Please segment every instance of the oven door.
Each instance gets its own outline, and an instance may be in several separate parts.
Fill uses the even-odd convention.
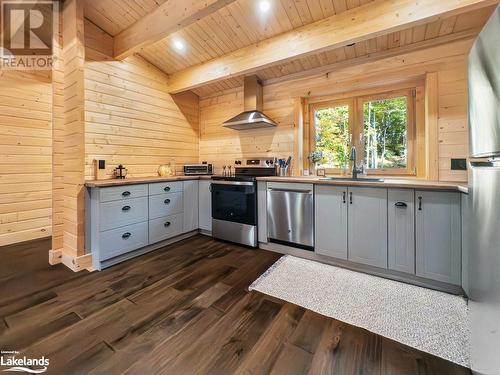
[[[212,219],[234,222],[254,226],[257,225],[256,188],[254,182],[238,181],[213,181],[211,185],[212,203]]]

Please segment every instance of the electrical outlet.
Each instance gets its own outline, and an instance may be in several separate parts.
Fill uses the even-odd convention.
[[[451,170],[467,170],[467,162],[465,158],[453,159],[452,157],[451,162]]]

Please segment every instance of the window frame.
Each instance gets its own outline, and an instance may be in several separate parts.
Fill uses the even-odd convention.
[[[365,102],[376,100],[389,99],[397,97],[407,97],[407,164],[406,168],[386,168],[368,169],[366,173],[374,175],[397,175],[416,176],[417,151],[416,148],[416,136],[417,132],[416,119],[417,112],[416,103],[416,95],[417,87],[413,86],[409,88],[394,90],[381,90],[374,94],[349,96],[345,95],[343,99],[319,101],[309,104],[309,150],[314,151],[316,147],[316,135],[315,110],[349,104],[349,126],[351,137],[351,143],[353,143],[357,151],[357,163],[364,161],[364,119],[363,106]],[[340,174],[343,172],[341,168],[326,168],[326,174]]]
[[[352,137],[354,124],[355,114],[356,109],[355,106],[355,98],[349,98],[347,99],[331,100],[323,102],[315,103],[310,105],[310,111],[311,117],[310,121],[309,150],[314,151],[316,147],[316,133],[315,114],[316,110],[319,110],[334,107],[338,107],[347,105],[349,108],[349,132]],[[343,169],[339,168],[325,168],[325,172],[328,174],[341,174]]]

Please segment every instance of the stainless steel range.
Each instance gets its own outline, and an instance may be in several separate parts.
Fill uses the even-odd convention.
[[[224,167],[224,175],[212,177],[211,191],[212,203],[212,237],[250,246],[257,247],[257,183],[256,178],[262,176],[272,176],[276,175],[276,171],[273,158],[257,158],[236,161],[234,169],[229,167]]]

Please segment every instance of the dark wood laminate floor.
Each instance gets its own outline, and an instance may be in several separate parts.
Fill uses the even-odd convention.
[[[325,317],[289,303],[255,292],[247,292],[248,285],[278,259],[280,255],[260,250],[254,250],[216,241],[200,235],[100,272],[74,274],[60,265],[51,268],[46,262],[50,241],[41,240],[0,249],[0,350],[19,350],[23,355],[36,357],[44,355],[51,360],[48,373],[59,374],[288,374],[470,374],[468,370],[356,327]]]

